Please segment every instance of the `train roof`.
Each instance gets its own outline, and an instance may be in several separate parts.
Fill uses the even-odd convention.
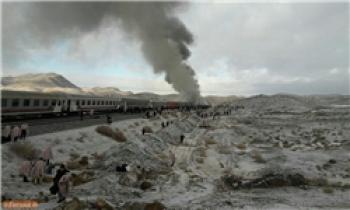
[[[94,95],[85,94],[87,95],[81,94],[72,94],[61,92],[54,92],[46,93],[30,91],[24,91],[6,90],[1,90],[2,97],[4,95],[27,96],[29,96],[27,95],[34,96],[53,96],[60,97],[64,96],[79,97],[87,97],[102,98],[106,98],[106,97]],[[109,96],[108,98],[110,98]]]
[[[44,93],[40,92],[26,91],[5,90],[4,90],[1,90],[1,93],[2,97],[9,97],[7,96],[16,97],[69,97],[86,98],[105,99],[114,99],[130,101],[150,101],[145,99],[140,99],[133,97],[125,97],[120,96],[120,97],[91,95],[89,94],[72,94],[60,92]]]

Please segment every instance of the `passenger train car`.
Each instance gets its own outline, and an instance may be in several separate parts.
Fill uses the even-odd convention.
[[[126,97],[106,97],[91,95],[78,95],[62,93],[44,93],[21,91],[2,90],[2,101],[1,105],[2,111],[2,117],[3,119],[15,117],[31,116],[56,115],[64,115],[83,112],[88,112],[92,110],[95,112],[140,112],[152,109],[177,109],[175,108],[184,109],[194,106],[190,103],[186,102],[167,102],[155,101]],[[205,107],[203,104],[201,108]]]

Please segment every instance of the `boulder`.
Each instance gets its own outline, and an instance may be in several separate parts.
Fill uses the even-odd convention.
[[[167,208],[161,203],[157,201],[152,202],[154,203],[146,203],[144,207],[144,210],[163,210]]]
[[[144,190],[144,191],[152,187],[153,186],[152,183],[148,182],[149,181],[145,181],[140,184],[140,189]]]
[[[54,210],[62,210],[60,209],[69,210],[80,210],[85,209],[87,205],[84,202],[79,200],[78,198],[74,197],[73,198],[71,201],[65,202],[58,206],[59,207],[54,208]]]
[[[114,209],[112,205],[108,202],[101,198],[97,198],[96,201],[96,208],[100,210],[112,210]]]

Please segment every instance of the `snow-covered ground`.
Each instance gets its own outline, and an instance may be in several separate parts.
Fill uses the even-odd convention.
[[[222,116],[218,119],[207,118],[209,127],[201,127],[202,121],[195,113],[172,113],[153,119],[136,119],[117,122],[110,125],[113,129],[117,128],[125,134],[127,142],[118,142],[95,131],[96,126],[31,137],[27,140],[40,150],[53,143],[54,162],[66,163],[79,156],[88,156],[89,166],[72,169],[72,173],[78,174],[84,171],[92,174],[89,182],[73,187],[68,201],[75,196],[83,203],[90,203],[89,209],[98,197],[103,199],[117,209],[142,209],[146,203],[157,201],[170,209],[350,209],[350,113],[348,109],[329,108],[320,110],[308,110],[304,107],[285,111],[273,112],[269,110],[256,110],[251,106],[243,110],[233,111],[232,115]],[[48,194],[51,183],[36,186],[31,183],[23,183],[18,175],[18,165],[23,160],[10,151],[11,144],[2,145],[2,191],[6,198],[38,198],[40,192],[49,199],[40,205],[40,209],[52,209],[58,206],[55,197]],[[301,185],[285,185],[281,186],[257,185],[248,188],[243,186],[237,187],[226,178],[234,175],[246,184],[270,174],[287,176],[297,174],[308,180]],[[129,173],[115,172],[115,166],[126,162],[132,167]],[[155,133],[142,135],[141,130],[145,126],[151,127]],[[161,128],[161,121],[173,122],[167,127]],[[172,167],[171,153],[175,154],[175,163]],[[184,142],[180,143],[180,134],[185,134]],[[290,104],[294,107],[301,107],[297,104]]]

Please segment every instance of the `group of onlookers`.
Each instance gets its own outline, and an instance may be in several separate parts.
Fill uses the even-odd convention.
[[[24,123],[20,125],[21,126],[15,125],[12,126],[8,125],[4,126],[2,130],[2,143],[13,142],[15,142],[20,139],[25,140],[25,139],[28,134],[29,127],[28,124]]]
[[[44,176],[52,176],[52,171],[58,164],[49,163],[53,159],[52,150],[52,144],[39,153],[40,154],[37,159],[33,160],[26,160],[22,162],[19,168],[19,173],[23,178],[23,182],[31,182],[36,185],[43,183]],[[70,179],[69,172],[66,168],[64,164],[59,164],[59,168],[56,170],[56,174],[53,178],[53,184],[49,189],[51,194],[58,194],[58,202],[64,201],[69,191],[70,185]]]

